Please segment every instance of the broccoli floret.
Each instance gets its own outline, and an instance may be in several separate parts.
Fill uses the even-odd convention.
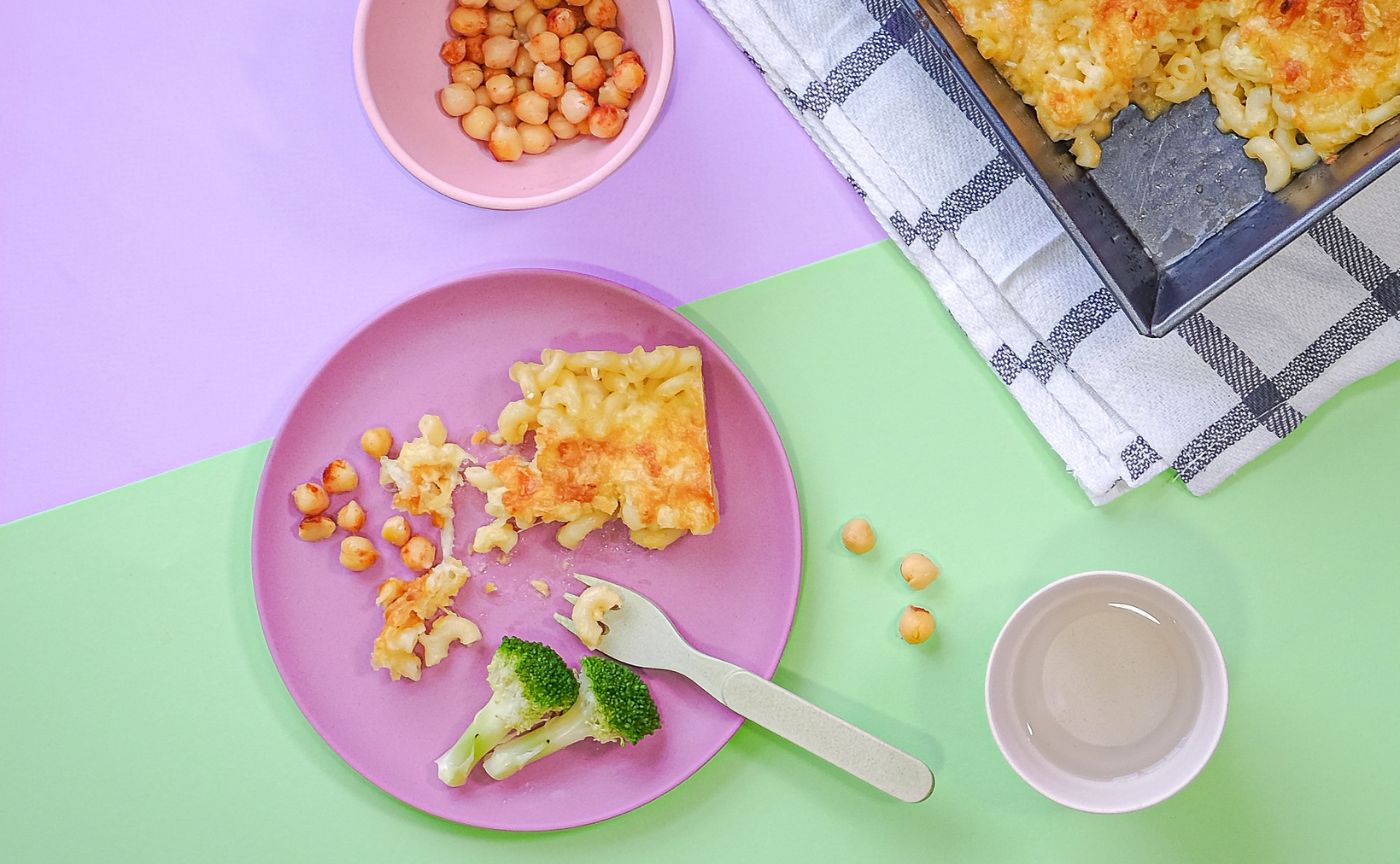
[[[497,747],[482,764],[488,774],[498,780],[508,777],[526,765],[579,741],[589,738],[603,742],[635,743],[660,728],[660,721],[656,706],[645,683],[629,668],[606,658],[589,656],[580,661],[581,678],[578,698],[572,708],[536,729]]]
[[[487,669],[487,679],[493,692],[491,699],[480,710],[454,746],[436,760],[440,780],[450,786],[461,786],[478,760],[512,734],[528,730],[550,715],[569,709],[577,701],[579,684],[573,672],[558,654],[547,645],[508,636],[503,639]]]

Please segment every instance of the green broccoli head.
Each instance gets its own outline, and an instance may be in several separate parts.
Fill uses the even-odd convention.
[[[604,657],[588,656],[580,660],[581,684],[577,700],[571,708],[535,729],[496,747],[483,763],[488,774],[498,780],[507,778],[527,765],[582,740],[593,739],[604,742],[635,743],[660,728],[660,719],[654,702],[645,683],[631,669]]]
[[[617,740],[634,744],[660,728],[659,714],[645,682],[628,667],[604,657],[586,656],[580,660],[581,671],[592,694],[595,732],[591,737],[601,740]]]
[[[440,780],[449,786],[460,786],[466,779],[474,765],[489,751],[513,734],[526,731],[548,716],[568,710],[578,698],[579,684],[573,672],[557,653],[546,644],[505,636],[487,668],[487,678],[492,690],[492,697],[478,712],[454,745],[436,760]]]
[[[507,690],[516,690],[526,704],[518,713],[527,721],[526,728],[548,714],[565,710],[572,706],[578,695],[579,685],[574,673],[553,649],[542,643],[523,640],[513,636],[505,636],[488,667],[488,678],[494,693],[501,694]]]

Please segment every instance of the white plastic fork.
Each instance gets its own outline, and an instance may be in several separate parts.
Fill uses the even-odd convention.
[[[628,665],[674,671],[692,680],[714,698],[741,715],[896,798],[912,803],[924,800],[933,792],[934,776],[926,764],[757,675],[738,666],[700,652],[686,642],[663,611],[643,595],[625,587],[590,576],[574,574],[584,585],[609,587],[621,596],[620,608],[605,614],[606,631],[598,650]],[[571,632],[575,632],[571,619],[556,612],[554,619]],[[574,605],[578,597],[565,593],[565,599]]]

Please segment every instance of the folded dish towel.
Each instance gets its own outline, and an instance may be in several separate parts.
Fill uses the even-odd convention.
[[[1171,467],[1194,493],[1203,494],[1292,431],[1329,396],[1400,357],[1400,173],[1392,170],[1164,339],[1140,337],[1032,187],[1009,161],[911,11],[898,0],[811,0],[795,4],[753,0],[703,0],[927,279],[969,337],[1096,504],[1104,502]]]

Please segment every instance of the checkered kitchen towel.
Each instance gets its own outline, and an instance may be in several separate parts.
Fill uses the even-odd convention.
[[[1140,337],[1035,191],[1019,173],[925,34],[917,15],[897,0],[701,0],[743,49],[927,280],[1095,503],[1104,502],[1171,467],[1194,493],[1203,494],[1293,430],[1330,395],[1400,357],[1400,170],[1393,170],[1164,339]]]

